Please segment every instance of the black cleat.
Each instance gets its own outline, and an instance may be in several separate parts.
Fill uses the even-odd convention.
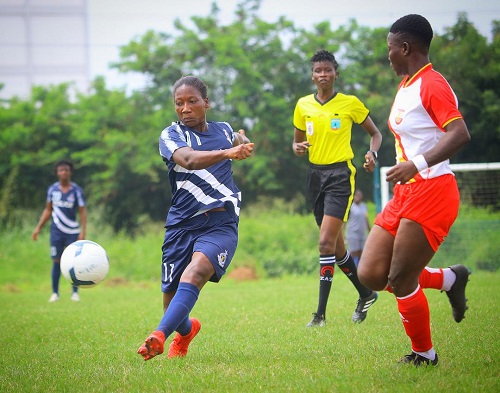
[[[305,326],[308,327],[324,327],[326,323],[326,320],[324,315],[318,315],[317,313],[313,313],[313,319]]]
[[[365,298],[358,298],[357,306],[352,316],[352,321],[355,323],[362,323],[366,318],[368,309],[377,301],[378,297],[377,292],[373,291],[371,295]]]
[[[465,291],[467,284],[469,280],[470,270],[466,266],[462,265],[454,265],[449,267],[456,275],[456,280],[449,291],[446,291],[449,301],[451,305],[454,319],[457,323],[461,322],[465,316],[465,312],[468,308],[467,303],[467,299],[465,295]]]
[[[418,367],[422,365],[428,366],[429,365],[436,366],[438,363],[438,356],[436,353],[435,359],[431,360],[420,355],[412,351],[412,353],[408,355],[407,355],[400,359],[399,363],[408,364],[414,365],[414,366]]]

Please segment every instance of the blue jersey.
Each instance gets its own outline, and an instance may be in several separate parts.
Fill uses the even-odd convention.
[[[55,182],[48,188],[46,201],[52,203],[52,217],[51,232],[59,230],[61,232],[65,234],[78,234],[80,230],[79,224],[76,218],[77,211],[80,207],[85,206],[85,199],[83,191],[76,183],[72,182],[69,191],[65,193],[62,192],[59,186],[59,182]]]
[[[228,149],[232,147],[235,135],[230,125],[225,122],[208,122],[208,131],[200,132],[193,130],[178,121],[163,130],[159,139],[159,148],[160,154],[167,165],[170,184],[172,189],[172,202],[167,216],[166,227],[172,226],[211,209],[223,207],[238,221],[241,201],[241,193],[233,180],[231,160],[226,159],[205,169],[195,170],[188,170],[175,163],[172,158],[174,152],[178,149],[184,147],[190,147],[195,150],[204,151],[210,151]]]

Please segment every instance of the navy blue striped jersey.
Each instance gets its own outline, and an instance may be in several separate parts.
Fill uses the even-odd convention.
[[[224,160],[205,169],[195,170],[188,170],[175,163],[172,158],[175,151],[183,147],[190,147],[195,150],[204,151],[212,151],[232,148],[235,135],[232,128],[227,122],[208,122],[208,130],[201,132],[193,130],[178,121],[162,131],[159,140],[159,151],[168,168],[169,179],[172,191],[172,202],[167,216],[166,227],[175,225],[185,220],[212,209],[220,207],[224,207],[238,222],[241,200],[241,193],[234,181],[232,174],[232,162],[228,159]]]
[[[55,182],[48,188],[46,201],[52,203],[52,219],[51,230],[56,229],[66,234],[76,234],[80,233],[79,223],[76,218],[77,211],[86,204],[84,194],[82,188],[77,184],[71,181],[71,186],[68,192],[64,193],[60,190],[59,182]]]

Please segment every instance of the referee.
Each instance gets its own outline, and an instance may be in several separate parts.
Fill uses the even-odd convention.
[[[363,286],[358,279],[356,266],[350,254],[345,247],[342,231],[343,225],[347,220],[355,189],[355,179],[356,169],[352,162],[354,155],[351,144],[352,123],[360,124],[371,137],[369,150],[365,155],[364,169],[370,173],[374,171],[377,154],[382,141],[382,135],[370,117],[369,111],[357,97],[340,93],[335,90],[335,82],[339,77],[338,64],[333,54],[325,50],[320,50],[311,57],[312,71],[312,79],[317,88],[316,92],[299,99],[295,107],[293,122],[295,127],[293,145],[293,153],[298,156],[308,156],[309,162],[307,177],[307,190],[310,206],[320,230],[319,239],[319,252],[320,278],[318,308],[307,327],[324,326],[326,309],[336,263],[352,282],[359,294],[357,305],[352,317],[352,322],[361,323],[366,317],[368,308],[377,300],[377,293]]]

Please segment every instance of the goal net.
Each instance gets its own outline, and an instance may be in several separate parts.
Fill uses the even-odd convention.
[[[451,164],[451,168],[455,174],[460,192],[461,202],[459,214],[457,219],[452,227],[448,236],[431,262],[432,267],[443,267],[459,263],[464,264],[473,269],[497,271],[500,267],[500,162],[497,163],[483,163]],[[393,190],[393,185],[385,181],[386,174],[390,167],[381,167],[380,175],[381,204],[383,208],[392,196]]]

